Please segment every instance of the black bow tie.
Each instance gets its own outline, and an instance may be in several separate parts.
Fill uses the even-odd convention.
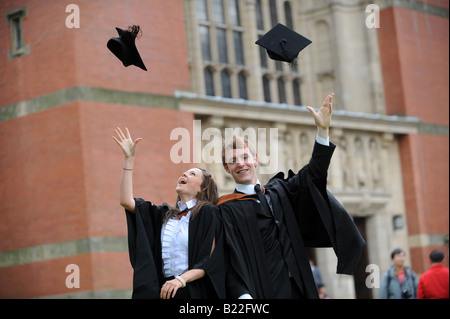
[[[178,212],[177,215],[177,216],[181,215],[190,211],[193,207],[191,208],[187,208],[189,207],[185,208],[184,210]]]

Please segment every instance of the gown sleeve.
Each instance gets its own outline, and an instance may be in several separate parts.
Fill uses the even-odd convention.
[[[137,198],[135,201],[135,213],[126,211],[126,215],[128,234],[128,244],[130,261],[134,270],[133,275],[133,299],[146,298],[158,299],[160,295],[161,269],[160,250],[161,250],[160,237],[163,217],[168,209],[167,203],[160,206],[154,205],[150,202]]]
[[[206,273],[205,277],[192,283],[190,293],[195,298],[225,298],[225,275],[224,252],[223,231],[221,222],[218,216],[218,208],[212,205],[205,205],[194,219],[190,223],[190,242],[189,255],[190,269],[203,269]]]
[[[272,182],[280,188],[292,205],[299,229],[306,246],[313,247],[333,247],[338,258],[337,273],[348,274],[353,274],[365,246],[365,242],[352,219],[345,209],[327,189],[327,173],[335,145],[325,146],[316,142],[310,162],[306,165],[296,174],[290,171],[287,180],[279,177]]]

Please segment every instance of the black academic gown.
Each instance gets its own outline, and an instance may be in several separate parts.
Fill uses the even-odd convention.
[[[130,261],[134,270],[133,277],[133,293],[132,298],[137,299],[146,298],[159,299],[161,286],[164,282],[162,267],[161,246],[161,230],[164,217],[169,208],[167,204],[157,206],[141,199],[136,199],[135,213],[126,211],[128,234],[128,241]],[[207,273],[204,277],[187,284],[185,289],[189,289],[191,299],[213,298],[225,298],[225,277],[222,228],[218,215],[217,207],[208,204],[203,206],[195,218],[191,218],[189,223],[188,252],[188,263],[189,269],[202,269]],[[216,247],[211,255],[213,240]]]
[[[300,287],[303,296],[307,298],[318,298],[317,290],[314,281],[305,247],[333,247],[338,259],[337,273],[352,274],[365,246],[365,242],[350,216],[332,194],[326,190],[327,171],[335,145],[325,146],[315,142],[312,158],[309,163],[296,174],[290,171],[286,180],[283,173],[279,173],[270,180],[264,187],[270,198],[274,214],[274,222],[278,224],[276,211],[282,209],[282,222],[288,234],[293,253],[295,257],[294,269],[289,269],[290,275]],[[248,292],[254,299],[278,298],[281,294],[273,290],[276,285],[271,281],[270,264],[265,255],[265,249],[261,231],[258,227],[258,215],[255,200],[246,197],[223,202],[219,206],[225,234],[227,260],[229,264],[227,271],[227,298],[237,298],[243,293]]]

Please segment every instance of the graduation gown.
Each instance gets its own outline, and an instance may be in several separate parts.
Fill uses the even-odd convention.
[[[169,209],[167,204],[157,206],[142,199],[135,199],[136,204],[135,213],[126,211],[128,234],[128,242],[130,262],[134,270],[133,277],[133,299],[149,298],[160,299],[160,290],[164,280],[162,269],[161,244],[161,231],[164,218]],[[208,204],[203,206],[197,215],[189,220],[188,249],[188,263],[189,269],[202,269],[207,273],[204,277],[187,284],[186,288],[189,292],[192,299],[209,298],[225,298],[225,278],[222,229],[220,221],[217,215],[217,207]],[[215,241],[215,249],[211,255],[213,241]]]
[[[290,246],[290,258],[285,258],[290,277],[298,285],[303,296],[307,298],[318,298],[317,291],[305,247],[333,247],[338,259],[337,273],[352,274],[365,246],[365,242],[350,216],[342,206],[326,188],[327,171],[335,145],[325,146],[315,143],[311,161],[296,174],[290,170],[286,179],[283,173],[278,173],[264,187],[273,207],[273,222],[278,226],[279,243]],[[258,211],[258,203],[250,197],[231,194],[223,197],[218,201],[225,234],[225,249],[229,266],[227,273],[227,298],[237,298],[243,293],[248,292],[254,299],[269,298],[279,298],[284,294],[275,288],[283,286],[273,278],[271,261],[266,252],[271,249],[264,240],[266,229],[260,229],[262,217]],[[289,249],[281,246],[280,251]]]

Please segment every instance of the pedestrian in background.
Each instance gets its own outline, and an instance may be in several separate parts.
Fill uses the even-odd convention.
[[[406,254],[403,249],[397,248],[392,251],[391,258],[393,263],[389,270],[382,275],[380,286],[380,293],[379,295],[380,299],[417,299],[417,277],[413,270],[409,267],[405,266]]]
[[[418,286],[418,299],[449,299],[449,268],[444,267],[443,263],[444,257],[444,253],[439,250],[434,250],[430,253],[429,258],[431,262],[431,266],[420,278]]]

